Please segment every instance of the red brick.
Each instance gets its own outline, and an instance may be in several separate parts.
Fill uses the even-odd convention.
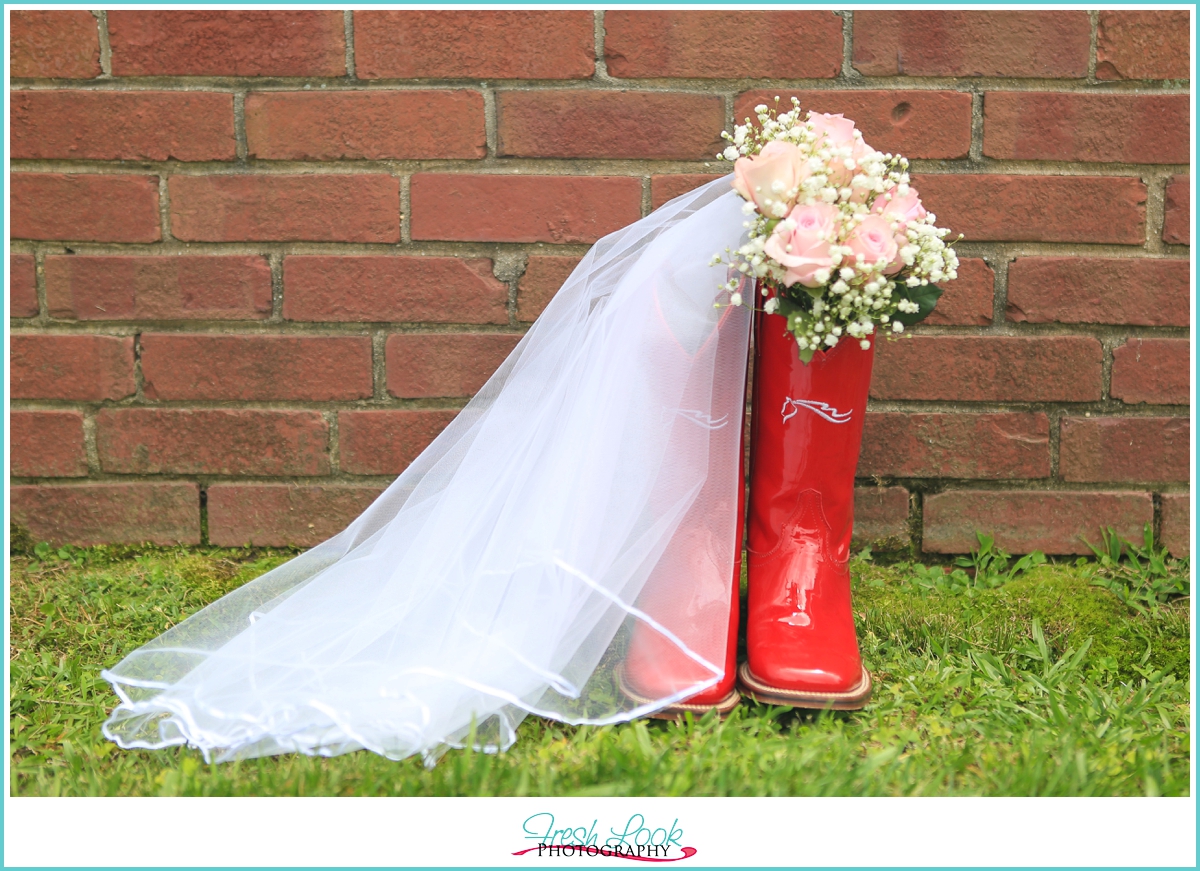
[[[384,490],[378,487],[333,485],[321,486],[304,486],[261,484],[214,484],[207,489],[208,526],[209,540],[212,545],[231,547],[246,545],[263,546],[296,546],[309,547],[320,543],[340,532],[369,506]]]
[[[605,54],[609,75],[622,78],[834,78],[840,73],[842,59],[842,18],[829,11],[612,10],[605,14]]]
[[[517,320],[530,323],[539,316],[579,263],[582,258],[575,257],[546,255],[532,255],[529,259],[524,273],[518,282],[517,305]]]
[[[924,497],[923,548],[926,553],[966,553],[978,546],[976,531],[995,536],[997,545],[1013,554],[1023,554],[1038,550],[1052,554],[1092,554],[1083,538],[1095,544],[1101,542],[1101,529],[1109,526],[1128,539],[1141,541],[1143,526],[1153,520],[1153,503],[1149,493],[1135,493],[953,490]]]
[[[868,144],[879,151],[895,153],[911,158],[948,159],[966,157],[971,143],[972,97],[967,92],[927,90],[845,90],[803,91],[774,89],[749,91],[741,95],[735,103],[734,119],[741,124],[746,117],[754,118],[754,107],[759,104],[776,105],[773,98],[780,95],[779,108],[790,112],[792,96],[798,98],[804,110],[833,114],[840,113],[853,120]]]
[[[1090,23],[1086,11],[857,11],[854,15],[853,66],[866,76],[992,76],[1050,78],[1081,78],[1086,75],[1090,48]]]
[[[34,256],[26,254],[12,254],[10,258],[9,293],[10,307],[10,316],[19,318],[34,317],[40,313],[36,285],[36,265]]]
[[[656,209],[673,199],[720,178],[720,175],[687,173],[683,174],[653,175],[651,179],[651,188],[652,208]]]
[[[1189,263],[1184,260],[1049,257],[1021,257],[1009,266],[1006,316],[1014,322],[1128,324],[1154,326],[1186,326],[1189,322],[1190,294]]]
[[[98,23],[95,17],[86,10],[37,11],[15,10],[10,13],[11,40],[10,53],[12,78],[61,78],[84,79],[101,75]]]
[[[112,56],[112,69],[115,76],[338,76],[346,75],[344,22],[341,11],[292,11],[270,10],[243,11],[189,10],[157,11],[110,11],[107,17]]]
[[[485,258],[361,256],[316,256],[292,256],[284,259],[284,317],[289,320],[308,321],[471,323],[508,324],[507,304],[508,286],[494,277],[492,260]]]
[[[15,91],[11,96],[11,145],[13,158],[42,159],[135,160],[174,160],[187,161],[233,160],[236,156],[232,94],[195,92],[107,91],[37,91]]]
[[[124,175],[12,173],[11,177],[11,237],[41,240],[69,240],[103,242],[154,242],[162,239],[158,203],[158,177]]]
[[[18,334],[11,336],[10,359],[11,397],[21,399],[116,400],[134,394],[134,337],[85,334]]]
[[[409,410],[373,410],[340,412],[338,417],[341,470],[352,474],[375,475],[400,474],[431,443],[456,416],[457,411],[452,409],[413,409]]]
[[[263,159],[291,160],[482,158],[486,156],[484,101],[480,92],[467,90],[415,90],[409,91],[272,92],[251,93],[244,104],[249,155]]]
[[[1097,59],[1096,76],[1100,79],[1190,79],[1189,35],[1191,30],[1188,11],[1166,11],[1104,10],[1099,13],[1097,33]]]
[[[630,158],[696,160],[712,159],[724,146],[719,134],[724,126],[724,102],[721,96],[657,92],[538,90],[532,91],[501,91],[497,96],[499,156],[578,158]]]
[[[16,486],[11,489],[12,516],[15,523],[27,529],[35,540],[63,544],[90,545],[108,543],[150,543],[159,545],[200,544],[200,503],[198,486],[193,483],[84,483],[76,485],[55,486],[37,485]]]
[[[1101,399],[1102,349],[1100,343],[1092,337],[1060,336],[1032,338],[1000,336],[939,336],[913,335],[906,338],[879,341],[870,396],[880,399],[912,399],[966,401],[1060,401],[1071,402],[1094,401]]]
[[[11,475],[21,477],[70,477],[87,476],[88,470],[84,440],[83,415],[75,411],[23,411],[15,410],[10,413]]]
[[[426,334],[405,333],[391,335],[386,343],[387,384],[390,394],[402,398],[450,397],[469,396],[478,391],[509,354],[520,339],[519,335],[491,333],[487,334]]]
[[[319,412],[242,409],[104,408],[97,415],[97,445],[101,466],[105,472],[132,474],[206,474],[271,476],[280,475],[320,475],[329,473],[328,424]]]
[[[297,241],[400,242],[400,180],[387,175],[333,175],[264,175],[174,176],[169,180],[172,234],[185,241]]]
[[[272,306],[271,266],[263,256],[72,256],[47,256],[44,266],[48,307],[51,317],[84,320],[264,319],[270,315]]]
[[[486,79],[583,79],[592,77],[595,67],[593,16],[591,10],[547,11],[473,11],[441,10],[359,11],[354,12],[356,73],[362,79],[453,78]]]
[[[1188,419],[1179,417],[1143,418],[1094,417],[1090,418],[1068,417],[1062,419],[1060,431],[1060,477],[1067,482],[1165,482],[1189,480],[1189,448],[1190,426]]]
[[[1190,96],[1182,95],[1094,94],[999,91],[987,93],[984,102],[985,120],[983,150],[986,156],[1002,159],[1143,163],[1187,163],[1190,151]]]
[[[1114,351],[1112,375],[1110,391],[1111,396],[1128,404],[1140,403],[1188,405],[1190,397],[1190,342],[1186,339],[1152,339],[1130,338],[1126,344]]]
[[[1191,499],[1190,494],[1166,494],[1161,497],[1161,527],[1160,544],[1168,548],[1171,554],[1177,557],[1190,557],[1190,513]]]
[[[997,414],[872,412],[866,415],[863,445],[857,472],[859,477],[880,476],[911,478],[1004,479],[1043,478],[1050,476],[1049,419],[1045,414],[1001,413]]]
[[[1126,177],[970,175],[966,174],[922,175],[912,177],[926,207],[937,215],[938,226],[949,227],[955,235],[962,233],[968,241],[1025,241],[1144,244],[1146,187],[1139,179]]]
[[[372,395],[372,357],[370,336],[286,336],[147,333],[141,336],[143,389],[146,398],[170,400],[306,400],[327,401],[366,398]]]
[[[475,175],[422,173],[411,177],[411,232],[414,240],[588,243],[640,219],[641,180],[633,177]]]
[[[945,325],[986,325],[992,323],[994,308],[994,273],[984,260],[976,258],[962,258],[957,271],[958,278],[941,284],[943,292],[934,310],[922,323]]]
[[[1190,245],[1190,176],[1173,176],[1165,189],[1165,213],[1162,237],[1164,241],[1170,244]]]
[[[893,548],[906,547],[909,543],[909,492],[902,487],[856,487],[854,493],[854,526],[853,537],[855,542]]]

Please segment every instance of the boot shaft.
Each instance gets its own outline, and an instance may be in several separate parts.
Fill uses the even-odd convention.
[[[751,475],[751,503],[749,517],[749,550],[757,554],[769,554],[781,545],[780,537],[788,525],[826,526],[831,552],[825,555],[839,561],[847,558],[853,525],[853,485],[860,449],[874,353],[874,335],[869,349],[863,350],[857,340],[847,336],[828,352],[817,352],[808,364],[800,361],[794,336],[786,330],[786,319],[779,315],[759,314],[755,324]]]

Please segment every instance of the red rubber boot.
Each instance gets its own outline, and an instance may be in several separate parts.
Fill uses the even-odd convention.
[[[725,632],[724,674],[715,685],[649,716],[673,720],[690,711],[698,715],[714,709],[723,717],[739,703],[741,697],[735,688],[744,512],[745,476],[743,468],[744,418],[740,412],[735,419],[704,423],[705,428],[719,431],[710,444],[717,463],[659,562],[689,578],[685,597],[675,597],[660,585],[650,584],[636,603],[642,611],[670,630],[685,646],[694,651],[713,650],[714,629]],[[621,676],[621,691],[638,705],[664,698],[713,677],[713,672],[684,653],[673,641],[641,621],[634,627]],[[737,342],[720,340],[737,327],[728,309],[709,341],[718,343],[716,367],[728,371],[735,363],[730,349],[745,347]],[[703,389],[728,391],[729,395],[712,403],[712,407],[743,409],[746,383],[724,379]],[[725,462],[731,438],[737,442],[736,493],[730,493],[733,471]],[[728,517],[731,509],[737,512],[735,530],[714,530],[713,517]],[[732,579],[721,566],[728,566],[731,548],[733,558]],[[692,416],[690,426],[701,423]],[[711,346],[707,341],[698,353]]]
[[[749,530],[749,596],[747,622],[747,660],[739,670],[739,687],[757,701],[809,708],[859,709],[871,695],[871,679],[861,662],[851,606],[848,560],[853,524],[854,477],[860,449],[876,337],[866,351],[849,336],[827,353],[817,352],[807,365],[799,360],[797,345],[782,316],[759,314],[755,326],[755,358],[752,418]]]

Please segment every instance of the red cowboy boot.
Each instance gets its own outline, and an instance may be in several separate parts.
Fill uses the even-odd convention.
[[[853,524],[854,477],[860,449],[876,337],[870,336],[871,348],[863,350],[857,340],[847,336],[828,352],[817,352],[807,365],[799,360],[797,345],[782,316],[759,314],[755,326],[755,358],[752,414],[747,659],[739,671],[739,687],[758,701],[797,707],[859,709],[871,695],[871,678],[861,663],[851,606],[848,560]]]
[[[728,420],[708,421],[679,409],[690,425],[723,432],[710,443],[712,467],[708,478],[658,563],[689,578],[685,598],[667,585],[648,584],[636,606],[678,638],[690,651],[712,649],[714,624],[725,625],[724,673],[715,685],[649,716],[674,720],[688,711],[700,714],[712,709],[724,716],[741,701],[735,688],[745,488],[743,414]],[[621,691],[638,705],[661,699],[713,677],[712,671],[683,652],[678,645],[643,621],[634,626],[621,677]],[[733,338],[737,327],[728,308],[710,337],[696,353],[715,351],[717,372],[735,364],[730,349],[743,347],[737,342],[721,342],[722,336]],[[702,387],[703,399],[714,408],[744,408],[745,383],[724,379]],[[730,469],[726,466],[728,438],[737,438],[737,492],[730,493]],[[712,519],[729,516],[730,509],[736,512],[736,529],[715,531]],[[728,566],[731,548],[733,559],[731,579],[720,566]],[[734,394],[721,398],[712,393],[718,389]]]

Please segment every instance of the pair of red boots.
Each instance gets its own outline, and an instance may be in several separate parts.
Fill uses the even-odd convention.
[[[807,708],[859,709],[871,695],[871,678],[861,661],[852,614],[848,565],[853,524],[854,484],[874,353],[874,335],[867,350],[847,335],[829,352],[817,352],[808,364],[800,362],[796,343],[781,316],[760,314],[756,318],[752,406],[749,519],[749,589],[746,661],[736,667],[743,510],[739,504],[733,581],[714,571],[712,560],[696,559],[695,602],[670,603],[681,615],[696,611],[698,604],[731,595],[723,677],[715,685],[657,714],[674,718],[685,711],[726,713],[739,703],[738,688],[758,701]],[[657,631],[639,623],[631,639],[622,679],[623,691],[635,701],[663,698],[712,675]],[[690,647],[688,635],[708,630],[700,622],[673,620],[679,640]],[[739,473],[739,494],[744,492],[744,475]]]

